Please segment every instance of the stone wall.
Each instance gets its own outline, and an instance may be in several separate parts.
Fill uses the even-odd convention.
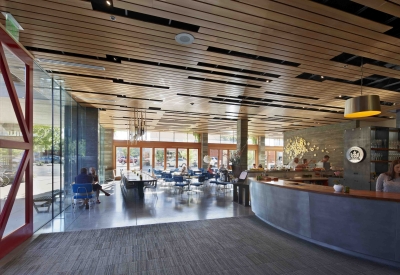
[[[318,161],[322,159],[324,155],[329,155],[331,165],[337,167],[343,167],[344,155],[343,149],[344,145],[343,136],[344,138],[344,130],[356,128],[357,121],[351,121],[349,122],[309,128],[295,131],[290,131],[284,132],[284,147],[288,144],[288,139],[292,139],[298,137],[305,139],[307,144],[311,144],[306,148],[314,148],[313,152],[310,150],[303,155],[303,159]],[[285,164],[291,161],[288,156],[284,151],[283,162]]]

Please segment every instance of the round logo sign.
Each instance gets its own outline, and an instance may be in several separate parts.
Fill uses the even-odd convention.
[[[346,155],[347,160],[348,160],[353,163],[357,163],[361,162],[364,158],[364,153],[363,149],[357,146],[352,146],[354,147],[351,147],[347,150]]]

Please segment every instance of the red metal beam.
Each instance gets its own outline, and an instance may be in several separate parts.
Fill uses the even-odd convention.
[[[0,148],[7,148],[20,149],[24,150],[29,149],[31,149],[31,144],[23,142],[16,141],[10,140],[6,140],[0,139]]]
[[[0,24],[0,69],[3,75],[7,90],[19,125],[22,132],[24,142],[0,139],[0,148],[22,149],[25,150],[23,157],[18,169],[2,212],[0,215],[0,259],[27,239],[32,236],[33,232],[33,65],[33,57],[21,44],[8,34],[3,25]],[[25,82],[26,86],[25,105],[21,106],[12,80],[10,71],[5,56],[3,45],[9,49],[14,55],[25,63]],[[22,178],[25,173],[25,184],[20,188],[25,188],[25,225],[24,225],[2,238],[8,221],[15,201],[16,196],[20,187]],[[23,112],[21,107],[25,108],[25,119]]]
[[[7,255],[10,252],[16,247],[16,244],[19,244],[26,240],[32,236],[32,233],[29,227],[27,224],[17,229],[13,232],[1,240],[1,244],[0,255],[0,259]]]
[[[14,179],[13,184],[12,184],[1,214],[0,215],[0,241],[4,233],[5,229],[5,228],[14,204],[16,196],[18,192],[23,175],[26,169],[29,162],[28,150],[27,152],[26,150],[23,156],[22,161],[17,171],[16,176]]]
[[[25,120],[23,116],[23,114],[16,91],[14,86],[9,68],[7,62],[2,44],[0,42],[0,69],[3,75],[4,81],[9,94],[10,99],[19,125],[25,142],[29,142],[28,136],[29,134],[28,128]]]

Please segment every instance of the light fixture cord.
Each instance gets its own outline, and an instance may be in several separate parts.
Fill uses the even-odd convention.
[[[360,88],[361,92],[361,96],[362,96],[362,92],[363,80],[363,57],[361,57],[361,84]]]

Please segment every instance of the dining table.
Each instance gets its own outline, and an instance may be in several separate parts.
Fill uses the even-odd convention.
[[[123,181],[125,188],[128,189],[137,188],[138,190],[138,194],[140,199],[144,199],[144,188],[146,185],[150,185],[155,183],[156,181],[157,183],[157,178],[155,178],[150,175],[142,173],[143,174],[131,173],[127,173],[127,174],[123,176],[127,179]]]

